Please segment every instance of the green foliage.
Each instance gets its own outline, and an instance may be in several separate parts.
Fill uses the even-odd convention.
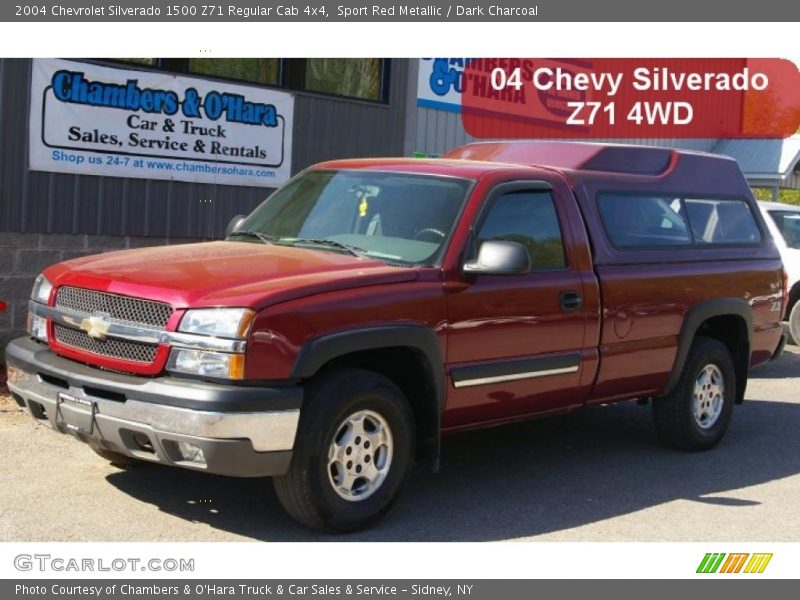
[[[311,58],[307,60],[306,84],[307,90],[374,100],[380,100],[381,78],[381,59],[373,58]]]
[[[239,58],[235,59],[223,58],[191,58],[190,63],[190,72],[242,80],[274,85],[278,83],[279,67],[279,60],[275,58]]]
[[[781,189],[779,192],[779,202],[795,205],[800,205],[800,190],[794,189]],[[754,195],[757,200],[766,201],[772,201],[772,190],[769,188],[753,188]]]

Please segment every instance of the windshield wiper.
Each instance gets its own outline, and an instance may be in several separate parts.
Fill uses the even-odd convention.
[[[243,231],[236,231],[232,233],[229,237],[238,235],[242,236],[251,237],[258,239],[265,244],[273,244],[279,239],[269,235],[258,231],[252,230],[245,230]]]
[[[324,246],[333,249],[345,251],[354,256],[361,256],[368,253],[365,249],[352,245],[329,239],[299,238],[283,238],[279,241],[282,243],[288,243],[294,245],[307,245]]]

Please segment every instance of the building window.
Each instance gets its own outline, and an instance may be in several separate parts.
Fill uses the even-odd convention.
[[[188,66],[189,73],[215,76],[270,85],[278,85],[280,81],[280,59],[274,58],[238,58],[234,59],[222,58],[190,58]]]
[[[308,59],[282,58],[109,58],[97,60],[114,63],[118,66],[133,66],[150,67],[167,72],[212,77],[278,87],[296,91],[325,94],[376,102],[388,102],[388,88],[389,60],[377,58],[312,58]]]
[[[307,91],[325,93],[376,101],[382,100],[383,76],[383,60],[376,58],[356,58],[352,59],[332,58],[311,58],[306,60],[305,81],[304,89]]]
[[[117,58],[119,59],[114,59],[115,61],[129,63],[154,67],[158,65],[158,58]]]

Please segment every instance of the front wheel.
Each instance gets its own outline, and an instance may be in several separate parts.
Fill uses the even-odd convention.
[[[293,518],[312,528],[335,532],[355,531],[372,525],[388,512],[406,478],[413,460],[414,434],[413,418],[403,394],[392,381],[377,373],[356,369],[347,369],[327,374],[311,385],[303,407],[292,461],[287,475],[274,478],[274,487],[282,505]]]
[[[657,399],[653,404],[653,418],[659,438],[670,446],[687,450],[707,450],[716,445],[722,438],[730,422],[736,393],[736,381],[734,364],[727,346],[717,340],[709,338],[697,338],[692,345],[679,381],[671,394]]]

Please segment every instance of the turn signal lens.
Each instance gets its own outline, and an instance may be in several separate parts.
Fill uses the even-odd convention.
[[[47,320],[39,316],[28,313],[27,324],[27,332],[33,337],[43,342],[48,342],[47,327]]]
[[[234,354],[219,352],[174,348],[171,352],[167,367],[169,371],[194,375],[237,380],[244,379],[245,356],[241,354]]]
[[[245,355],[241,354],[236,354],[231,356],[231,359],[229,365],[229,379],[236,380],[240,380],[244,379],[245,371]]]

